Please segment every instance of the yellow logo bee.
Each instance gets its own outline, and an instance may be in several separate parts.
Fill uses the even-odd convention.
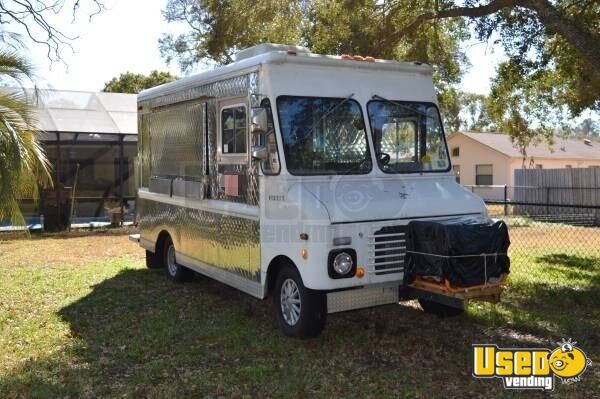
[[[549,357],[549,365],[554,374],[560,378],[565,383],[579,381],[579,376],[584,372],[587,367],[591,365],[591,361],[582,350],[575,346],[577,342],[572,342],[570,338],[568,341],[559,342],[559,347],[552,351]]]

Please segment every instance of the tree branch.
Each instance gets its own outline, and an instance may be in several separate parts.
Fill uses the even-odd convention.
[[[496,13],[503,9],[521,7],[534,11],[549,34],[558,34],[566,40],[590,66],[594,79],[600,79],[600,47],[596,44],[600,42],[600,37],[596,34],[585,29],[575,22],[567,17],[547,0],[492,0],[486,5],[471,7],[457,7],[436,11],[425,12],[416,17],[411,23],[393,32],[377,44],[376,48],[380,50],[391,43],[398,42],[404,37],[416,31],[423,23],[433,20],[461,17],[476,18]]]
[[[432,11],[423,13],[416,17],[411,23],[387,36],[378,44],[377,48],[381,49],[391,42],[396,42],[408,35],[414,32],[424,23],[431,20],[460,17],[469,17],[474,18],[492,14],[504,8],[516,6],[519,0],[495,0],[486,5],[474,7],[460,7],[445,9],[438,11]],[[390,14],[391,15],[395,11],[391,11]]]
[[[66,4],[70,4],[74,22],[82,0],[56,0],[52,2],[43,2],[39,0],[10,0],[8,1],[0,1],[0,25],[14,24],[20,26],[33,43],[42,45],[47,48],[47,57],[51,62],[62,61],[61,50],[66,47],[73,49],[70,42],[77,39],[77,36],[70,36],[54,26],[47,20],[47,14],[58,14],[62,11]],[[95,10],[90,13],[89,17],[90,19],[104,10],[105,8],[102,0],[84,0],[94,6]]]
[[[597,45],[600,41],[600,36],[584,29],[581,25],[566,17],[547,0],[527,0],[528,7],[536,12],[540,20],[543,24],[547,32],[551,34],[557,34],[563,37],[574,49],[590,66],[594,79],[600,81],[600,46]]]

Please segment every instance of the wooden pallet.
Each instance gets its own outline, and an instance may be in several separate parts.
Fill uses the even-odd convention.
[[[507,274],[502,274],[500,279],[497,283],[480,285],[467,287],[453,287],[447,279],[440,283],[439,283],[417,276],[415,280],[411,285],[412,287],[426,291],[429,291],[438,294],[447,296],[465,301],[471,300],[475,300],[493,302],[498,302],[500,299],[501,292],[507,280]]]

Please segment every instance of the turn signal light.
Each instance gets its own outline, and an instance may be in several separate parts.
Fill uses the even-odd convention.
[[[375,62],[375,58],[371,56],[352,55],[350,54],[343,54],[339,57],[343,60],[353,60],[358,61]]]
[[[306,260],[308,257],[308,252],[304,247],[301,251],[301,257]]]
[[[365,272],[364,268],[360,267],[358,267],[356,271],[356,272],[355,276],[359,278],[363,278],[365,274]]]

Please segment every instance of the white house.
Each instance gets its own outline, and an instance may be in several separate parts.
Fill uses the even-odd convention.
[[[545,142],[540,142],[527,148],[527,156],[525,160],[517,147],[508,135],[499,133],[485,133],[459,132],[448,137],[448,145],[454,170],[458,181],[464,185],[514,185],[514,170],[524,168],[536,168],[543,169],[600,167],[600,142],[578,139],[566,139],[556,138],[554,143],[551,147]]]

